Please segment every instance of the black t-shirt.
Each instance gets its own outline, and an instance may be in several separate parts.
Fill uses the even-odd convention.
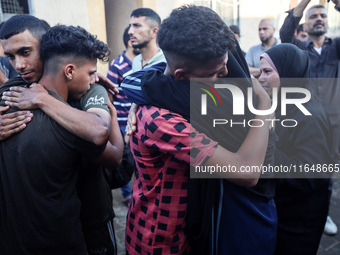
[[[77,137],[63,128],[39,109],[32,111],[34,116],[28,126],[21,132],[5,140],[0,143],[0,244],[1,254],[64,254],[86,254],[86,248],[79,219],[80,203],[76,195],[76,183],[80,161],[84,156],[94,158],[100,155],[106,146],[98,146]],[[5,83],[1,88],[0,93],[9,86]],[[50,92],[57,99],[62,100],[57,94]]]
[[[97,163],[87,158],[83,158],[77,182],[77,190],[78,196],[81,202],[81,209],[80,218],[83,229],[90,229],[105,224],[110,219],[114,218],[114,213],[112,205],[112,197],[111,190],[105,178],[102,167]],[[86,111],[92,108],[98,108],[103,109],[109,112],[108,105],[108,96],[105,88],[100,85],[94,84],[86,94],[82,97],[80,101],[70,102],[70,105],[81,110]]]

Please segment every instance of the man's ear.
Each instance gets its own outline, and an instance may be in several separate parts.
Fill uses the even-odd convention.
[[[185,69],[181,68],[177,69],[176,69],[174,73],[175,78],[178,80],[188,80],[189,78],[188,73]]]
[[[65,64],[64,70],[64,74],[66,79],[68,80],[72,80],[75,72],[75,65],[73,64],[67,64],[66,66]]]
[[[151,29],[151,36],[152,38],[156,38],[157,37],[158,29],[159,31],[158,27],[155,27]]]

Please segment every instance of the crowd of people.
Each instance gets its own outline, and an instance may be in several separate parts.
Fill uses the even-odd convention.
[[[244,52],[239,45],[241,34],[238,25],[228,26],[215,11],[207,7],[188,5],[174,9],[163,22],[156,12],[148,8],[138,8],[131,12],[130,21],[123,34],[125,50],[111,62],[107,75],[97,73],[97,60],[108,61],[111,49],[82,27],[59,25],[50,27],[48,23],[31,15],[15,15],[0,25],[0,40],[5,56],[1,57],[0,76],[0,255],[35,254],[117,255],[112,189],[121,187],[122,203],[128,207],[125,235],[126,254],[208,254],[309,255],[317,253],[322,233],[337,234],[337,227],[328,215],[332,188],[332,171],[302,171],[288,172],[241,171],[247,169],[294,167],[298,170],[322,166],[340,168],[340,111],[336,104],[340,97],[340,37],[330,38],[326,36],[328,27],[327,10],[324,5],[315,5],[306,10],[304,24],[299,23],[310,0],[301,0],[288,14],[280,30],[280,38],[274,38],[274,21],[266,17],[260,21],[258,29],[261,43]],[[209,169],[216,166],[231,166],[235,171],[218,171],[210,175],[192,175],[199,166]],[[227,120],[237,125],[216,125],[215,120]],[[340,0],[332,0],[336,10],[340,11]],[[202,92],[210,94],[212,100],[206,100]],[[235,114],[236,106],[243,110],[242,114]],[[241,95],[245,97],[236,102],[235,97]],[[203,98],[208,113],[204,115]]]

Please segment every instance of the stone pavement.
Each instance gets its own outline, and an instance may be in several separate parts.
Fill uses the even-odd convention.
[[[121,201],[122,198],[120,189],[112,190],[113,194],[113,207],[115,211],[116,216],[115,221],[115,231],[117,240],[118,248],[118,255],[125,255],[124,240],[125,234],[125,224],[126,220],[127,208]],[[324,234],[321,241],[319,249],[317,255],[340,255],[340,234],[333,236],[328,236]],[[340,179],[334,179],[333,191],[332,195],[330,211],[329,215],[331,216],[333,220],[337,225],[340,231]]]
[[[338,235],[332,236],[328,236],[324,234],[323,234],[317,255],[339,255],[340,253],[340,233],[336,234]],[[340,180],[338,177],[337,179],[333,179],[333,189],[329,214],[338,227],[338,232],[340,229]]]

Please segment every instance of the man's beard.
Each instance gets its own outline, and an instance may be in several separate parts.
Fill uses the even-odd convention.
[[[320,22],[316,22],[313,27],[312,29],[307,29],[310,31],[307,31],[308,34],[314,36],[321,36],[327,33],[327,29],[324,23]],[[323,25],[323,29],[319,29],[315,30],[313,29],[318,25]]]
[[[260,39],[263,44],[267,44],[270,40],[272,37],[267,37],[269,38],[261,39],[260,37]]]
[[[137,48],[133,48],[133,54],[135,55],[139,55],[140,54],[140,50]]]
[[[146,47],[149,42],[150,41],[146,41],[138,44],[132,44],[132,47],[135,49],[141,49],[145,47]]]
[[[325,32],[327,31],[321,30],[323,31],[319,30],[316,30],[318,31],[312,31],[308,33],[309,35],[314,36],[318,36],[316,37],[321,36],[327,33]]]

